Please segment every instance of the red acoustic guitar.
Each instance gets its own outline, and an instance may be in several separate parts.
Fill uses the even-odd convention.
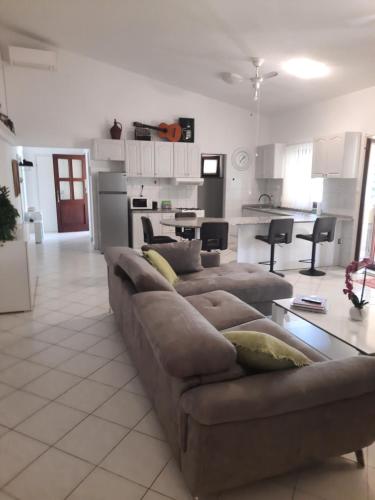
[[[169,125],[165,123],[160,123],[158,127],[144,124],[139,122],[135,122],[132,124],[136,127],[148,128],[153,130],[157,130],[159,133],[159,137],[167,139],[170,142],[177,142],[180,140],[182,133],[182,129],[180,125],[176,123]]]

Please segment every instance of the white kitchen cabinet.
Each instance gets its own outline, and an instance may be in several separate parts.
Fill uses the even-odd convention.
[[[150,141],[145,141],[127,140],[125,142],[126,150],[125,169],[129,177],[145,177],[154,178],[154,143]]]
[[[154,177],[154,146],[153,142],[149,141],[135,141],[139,143],[140,166],[141,176],[144,177]]]
[[[201,165],[200,150],[197,144],[193,143],[186,143],[187,151],[187,166],[188,176],[195,178],[201,177]]]
[[[173,149],[174,177],[179,178],[188,177],[187,164],[187,154],[186,143],[173,143]]]
[[[194,143],[173,143],[174,178],[194,177],[196,178],[201,176],[200,155],[200,151],[198,145]]]
[[[138,148],[137,143],[139,142],[134,140],[126,141],[126,150],[125,171],[129,177],[137,177],[141,176],[141,171],[139,157]]]
[[[93,142],[93,159],[96,160],[124,161],[125,156],[124,145],[124,140],[102,139],[95,139]]]
[[[257,147],[256,151],[255,172],[255,179],[280,179],[284,177],[284,168],[285,148],[285,144],[270,144]]]
[[[362,134],[359,132],[346,132],[329,136],[316,138],[313,145],[312,174],[313,177],[326,177],[353,178],[357,177],[362,140]]]
[[[155,141],[154,144],[155,153],[154,168],[154,173],[155,177],[165,178],[169,178],[173,177],[173,144],[171,143],[159,141]]]

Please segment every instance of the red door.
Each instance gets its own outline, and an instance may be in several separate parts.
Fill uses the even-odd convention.
[[[89,230],[87,199],[86,184],[86,164],[84,155],[60,155],[54,154],[53,158],[56,200],[58,227],[58,232],[66,232],[85,231]]]

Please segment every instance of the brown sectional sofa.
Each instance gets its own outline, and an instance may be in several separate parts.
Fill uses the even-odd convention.
[[[375,441],[375,358],[359,356],[338,361],[329,360],[265,317],[258,311],[228,291],[218,290],[203,291],[204,278],[198,287],[201,294],[180,295],[141,257],[129,249],[113,248],[106,250],[110,303],[140,377],[154,406],[174,454],[192,494],[199,495],[211,494],[285,472],[318,459],[359,450]],[[235,349],[220,332],[226,329],[256,330],[278,337],[306,354],[315,363],[302,368],[266,373],[249,373],[237,363]],[[249,298],[250,292],[245,293],[236,280],[226,282]],[[260,294],[255,294],[256,303],[265,304]],[[148,282],[152,291],[145,291]]]

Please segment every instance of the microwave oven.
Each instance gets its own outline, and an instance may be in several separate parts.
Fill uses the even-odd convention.
[[[143,197],[131,197],[130,200],[130,208],[133,210],[141,209],[146,210],[152,209],[152,202],[150,199]]]

